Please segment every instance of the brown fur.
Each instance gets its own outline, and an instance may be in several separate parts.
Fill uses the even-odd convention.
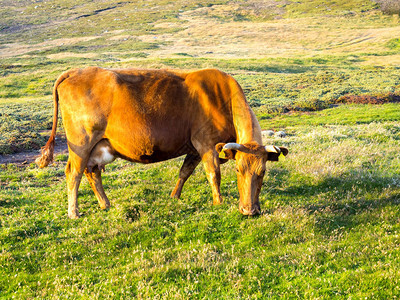
[[[183,155],[188,155],[180,171],[178,182],[171,196],[179,197],[184,183],[191,174],[199,162],[203,161],[208,179],[211,185],[213,194],[213,204],[221,203],[219,165],[221,161],[214,146],[220,142],[237,142],[251,145],[252,154],[244,153],[244,157],[251,160],[261,147],[261,131],[254,114],[251,110],[239,85],[231,76],[217,70],[202,70],[194,72],[187,72],[156,70],[137,70],[133,69],[111,70],[92,67],[91,68],[70,70],[59,77],[54,86],[54,116],[52,133],[37,162],[40,167],[44,167],[52,160],[59,104],[69,148],[69,157],[66,168],[69,204],[68,213],[71,218],[78,217],[77,193],[82,175],[85,172],[102,208],[106,208],[110,205],[101,185],[101,168],[87,168],[93,150],[99,142],[106,139],[113,154],[133,162],[150,163],[166,160]],[[244,183],[240,190],[249,188],[248,183]],[[257,160],[256,165],[266,162]]]

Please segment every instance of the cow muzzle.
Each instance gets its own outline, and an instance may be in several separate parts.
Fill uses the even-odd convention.
[[[245,206],[239,205],[239,210],[243,215],[250,216],[259,215],[261,213],[260,206],[258,205],[256,205],[250,208]]]

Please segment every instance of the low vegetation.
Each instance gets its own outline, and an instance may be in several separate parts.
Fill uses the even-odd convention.
[[[30,102],[7,104],[0,105],[0,130],[2,134],[0,136],[0,154],[10,154],[25,150],[39,149],[46,142],[47,138],[40,133],[46,129],[51,129],[52,121],[51,115],[47,111],[49,107],[49,103],[45,103],[37,101],[28,101]]]
[[[386,4],[395,5],[394,1],[346,1],[342,0],[282,1],[193,0],[179,1],[98,1],[92,2],[59,0],[47,2],[6,1],[0,9],[0,299],[48,298],[67,299],[140,298],[275,299],[298,298],[326,299],[359,298],[385,299],[400,297],[400,237],[400,158],[398,154],[400,143],[400,92],[399,19],[383,12]],[[220,206],[212,206],[211,191],[201,165],[187,182],[180,200],[171,199],[169,195],[177,179],[182,158],[153,165],[138,165],[119,160],[107,166],[102,180],[113,207],[101,212],[86,178],[79,191],[81,220],[68,220],[65,175],[66,154],[56,155],[53,165],[39,170],[34,164],[1,164],[2,156],[29,150],[39,151],[47,139],[52,120],[52,86],[58,75],[70,68],[90,65],[112,68],[126,67],[195,69],[214,67],[230,73],[239,81],[263,129],[284,130],[287,137],[265,137],[264,143],[285,146],[290,152],[286,159],[277,163],[269,163],[260,198],[263,214],[254,218],[243,217],[238,211],[238,193],[233,161],[222,166],[222,191],[225,202]]]
[[[400,15],[400,4],[398,1],[394,0],[376,0],[376,1],[379,5],[380,11],[381,9],[384,13],[392,15],[395,14]]]

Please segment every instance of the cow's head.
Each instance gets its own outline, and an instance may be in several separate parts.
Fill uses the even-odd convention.
[[[239,209],[242,214],[247,215],[255,215],[260,213],[259,196],[266,167],[266,161],[278,161],[278,157],[281,155],[287,156],[289,150],[283,147],[269,146],[262,146],[256,143],[237,144],[237,143],[220,143],[216,145],[216,149],[222,159],[236,159],[236,166],[238,186],[240,196]]]

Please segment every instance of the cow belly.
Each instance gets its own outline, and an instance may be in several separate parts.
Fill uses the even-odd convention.
[[[167,122],[161,126],[160,124],[149,126],[149,125],[137,122],[125,123],[124,126],[113,126],[113,122],[109,122],[105,135],[119,156],[132,162],[151,163],[162,161],[177,157],[187,153],[191,153],[195,151],[190,141],[190,136],[188,130],[182,128],[177,128],[176,124],[172,125]]]
[[[141,143],[137,141],[132,140],[133,143],[126,143],[122,144],[118,143],[114,140],[110,139],[113,147],[117,153],[117,156],[133,162],[146,163],[153,163],[163,161],[177,157],[189,153],[196,153],[189,141],[188,143],[176,144],[176,147],[165,147],[170,145],[159,145],[155,144]]]

